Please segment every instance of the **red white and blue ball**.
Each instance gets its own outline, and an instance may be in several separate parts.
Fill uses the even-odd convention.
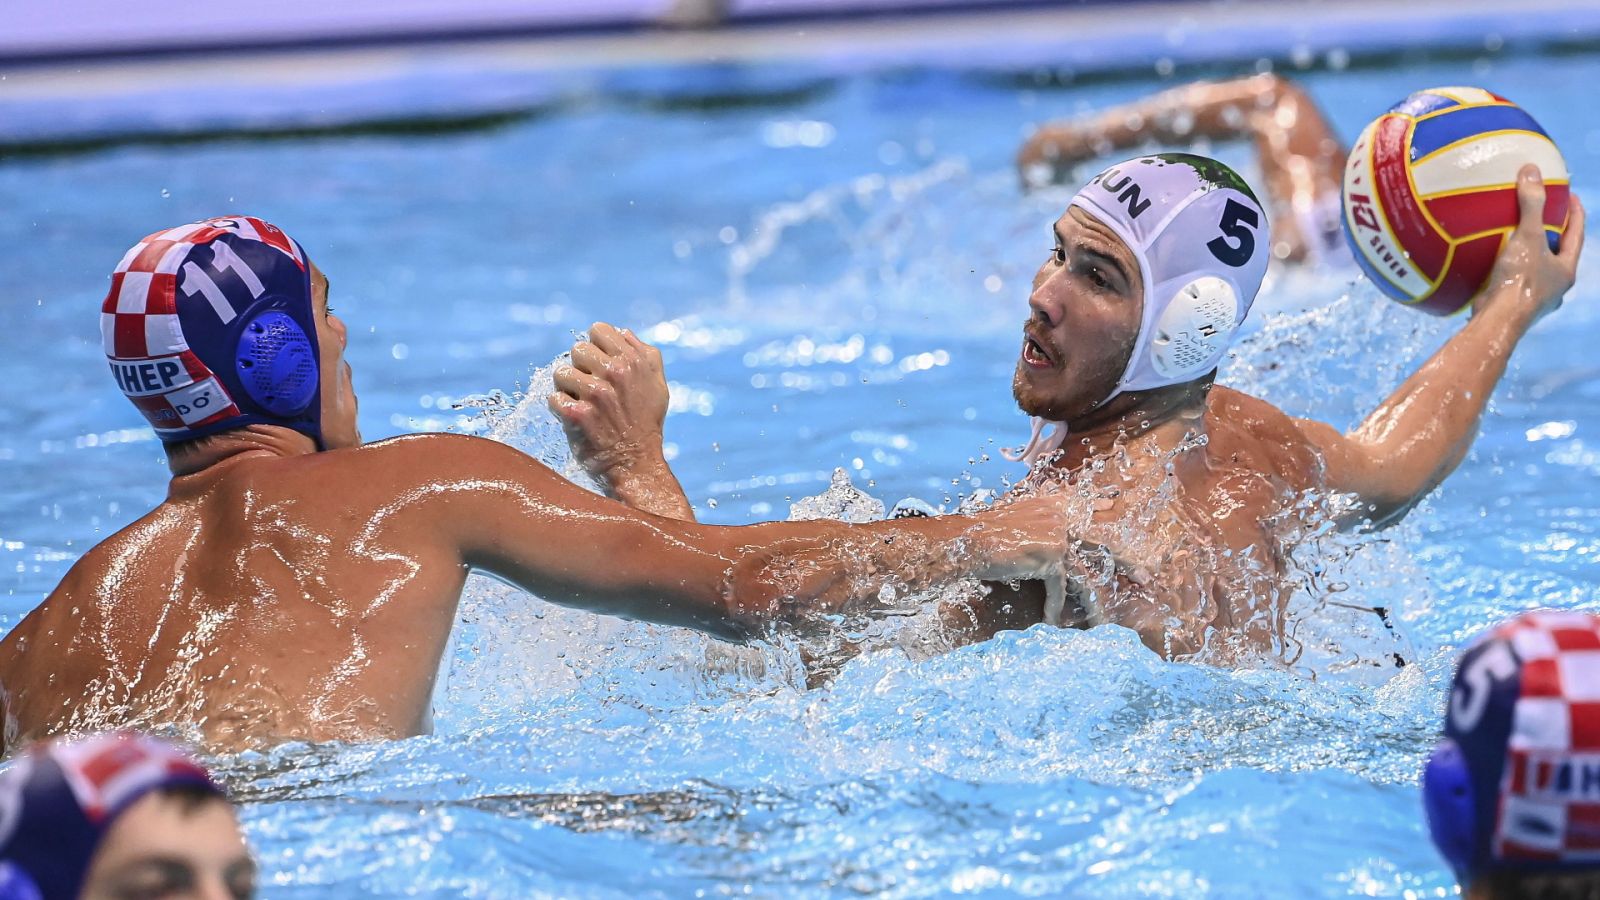
[[[1500,249],[1519,221],[1516,175],[1524,164],[1537,164],[1547,188],[1543,223],[1552,248],[1556,247],[1567,222],[1569,173],[1558,148],[1532,116],[1506,98],[1475,87],[1444,87],[1415,92],[1376,119],[1363,131],[1350,151],[1344,174],[1343,215],[1346,234],[1357,262],[1374,283],[1393,299],[1436,315],[1449,315],[1465,309],[1486,282]]]

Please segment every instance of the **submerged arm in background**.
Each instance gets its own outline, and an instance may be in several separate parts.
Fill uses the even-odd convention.
[[[561,422],[574,457],[603,485],[607,495],[634,508],[657,515],[691,522],[695,521],[693,509],[663,454],[663,427],[670,397],[659,351],[632,333],[599,321],[590,328],[589,339],[575,343],[572,352],[572,365],[558,368],[553,377],[557,390],[549,398],[549,407]]]
[[[1329,489],[1356,494],[1362,504],[1346,524],[1369,520],[1380,527],[1398,520],[1453,471],[1469,450],[1491,393],[1505,372],[1515,346],[1537,320],[1558,307],[1574,280],[1584,236],[1584,210],[1574,195],[1569,222],[1558,253],[1550,252],[1541,218],[1546,195],[1536,167],[1526,165],[1518,177],[1520,223],[1503,248],[1485,288],[1475,297],[1471,319],[1350,434],[1342,435],[1326,424],[1300,419],[1300,427],[1325,455]]]

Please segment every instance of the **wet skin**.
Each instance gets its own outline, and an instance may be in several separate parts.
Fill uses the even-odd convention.
[[[1341,527],[1379,527],[1397,520],[1449,474],[1469,450],[1484,408],[1518,341],[1534,322],[1557,307],[1572,284],[1583,239],[1583,206],[1575,205],[1559,255],[1547,250],[1541,219],[1544,192],[1534,167],[1526,167],[1518,182],[1523,224],[1508,241],[1468,323],[1348,435],[1314,420],[1294,419],[1264,401],[1212,383],[1211,376],[1167,388],[1122,394],[1103,406],[1127,364],[1141,317],[1143,289],[1134,255],[1102,222],[1074,207],[1053,226],[1055,248],[1035,277],[1013,388],[1024,412],[1069,422],[1071,435],[1051,467],[1033,472],[1021,492],[1065,483],[1069,531],[1077,540],[1065,561],[1065,585],[1029,581],[1017,589],[992,583],[988,596],[948,609],[946,619],[959,638],[976,639],[1046,621],[1047,588],[1071,595],[1057,624],[1119,623],[1135,629],[1147,645],[1170,657],[1215,649],[1217,661],[1263,652],[1291,657],[1283,636],[1282,601],[1294,586],[1283,554],[1301,529],[1332,520]],[[573,351],[573,366],[558,371],[551,406],[562,417],[575,452],[618,499],[669,516],[688,508],[660,453],[666,390],[659,352],[601,322]],[[1348,494],[1354,502],[1339,508],[1301,503],[1307,492]]]
[[[1094,216],[1074,206],[1054,225],[1055,247],[1035,277],[1012,389],[1019,407],[1028,414],[1071,423],[1071,437],[1050,473],[1036,473],[1033,484],[1065,479],[1077,500],[1075,532],[1100,546],[1115,548],[1120,564],[1107,567],[1091,556],[1075,561],[1071,594],[1076,602],[1064,610],[1061,624],[1117,623],[1136,629],[1147,644],[1169,656],[1193,655],[1212,634],[1245,646],[1271,645],[1279,633],[1286,562],[1278,548],[1299,517],[1293,508],[1307,490],[1326,488],[1322,458],[1295,421],[1267,403],[1208,382],[1120,395],[1101,408],[1129,359],[1142,315],[1143,291],[1139,266],[1128,246]],[[1018,590],[994,584],[989,601],[946,612],[975,639],[1046,620],[1043,593],[1035,582]]]
[[[323,452],[297,431],[250,425],[169,453],[174,476],[163,504],[83,555],[49,597],[0,642],[0,700],[4,708],[4,747],[58,733],[173,724],[217,750],[284,740],[348,740],[413,735],[426,730],[432,687],[466,577],[477,568],[556,602],[614,615],[694,628],[735,639],[874,597],[886,580],[920,586],[965,576],[1018,577],[1055,570],[1067,544],[1059,501],[1044,499],[983,515],[849,528],[835,523],[783,523],[723,529],[643,514],[579,488],[522,453],[492,441],[453,435],[414,435],[361,445],[343,323],[327,310],[327,279],[312,269],[323,377]]]

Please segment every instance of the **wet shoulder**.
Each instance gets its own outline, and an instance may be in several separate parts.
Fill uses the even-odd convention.
[[[346,474],[372,479],[389,488],[428,484],[442,477],[454,477],[502,464],[507,458],[525,459],[524,455],[505,444],[484,438],[455,434],[429,433],[404,435],[378,441],[356,448],[320,453],[311,458],[319,464]]]
[[[47,622],[70,621],[75,629],[105,613],[107,601],[120,612],[137,616],[148,594],[138,588],[157,572],[168,571],[198,534],[204,533],[203,521],[192,508],[164,502],[146,514],[107,537],[83,553],[39,606],[29,614],[7,638],[23,636]]]
[[[250,497],[287,498],[332,504],[356,513],[364,507],[383,506],[404,495],[495,466],[509,456],[523,458],[518,451],[497,442],[469,436],[445,434],[413,434],[378,441],[355,448],[341,449],[284,459],[265,460],[241,469],[237,476],[217,485],[220,492],[243,501]]]
[[[1209,448],[1213,456],[1267,470],[1295,483],[1308,483],[1316,478],[1322,467],[1321,458],[1293,418],[1269,402],[1226,387],[1216,386],[1209,393],[1207,408],[1207,432],[1210,439]]]

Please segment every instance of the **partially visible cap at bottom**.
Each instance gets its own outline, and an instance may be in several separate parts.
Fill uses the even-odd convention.
[[[146,795],[157,790],[180,787],[200,788],[224,798],[225,794],[200,765],[172,744],[125,730],[77,740],[44,743],[31,748],[0,776],[0,900],[77,900],[96,850],[118,817]]]
[[[1549,611],[1523,614],[1479,637],[1463,654],[1454,676],[1443,737],[1424,774],[1425,799],[1436,844],[1463,877],[1494,871],[1600,871],[1600,615]]]

